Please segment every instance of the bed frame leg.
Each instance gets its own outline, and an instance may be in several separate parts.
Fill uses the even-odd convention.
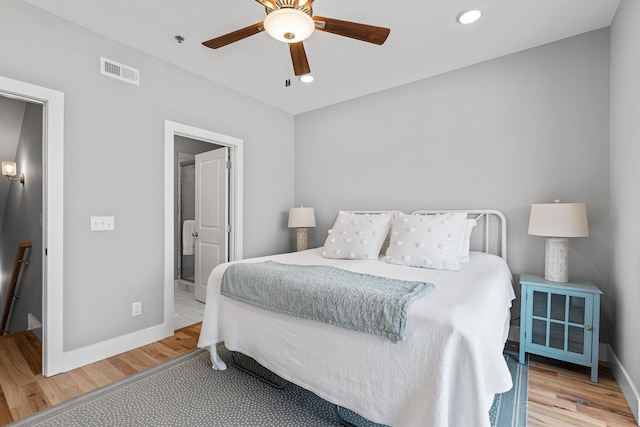
[[[341,407],[337,405],[334,406],[335,413],[339,421],[343,426],[348,427],[358,427],[358,426],[347,421],[342,415],[340,411]]]
[[[245,367],[240,365],[236,360],[236,352],[231,351],[232,359],[232,365],[243,372],[251,376],[268,385],[277,389],[281,389],[286,386],[286,382],[282,384],[279,384]]]

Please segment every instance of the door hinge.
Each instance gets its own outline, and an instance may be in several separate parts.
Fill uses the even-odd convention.
[[[232,225],[228,224],[226,225],[225,226],[225,232],[230,233],[231,231],[231,226]]]
[[[231,169],[231,163],[230,161],[226,161],[225,164],[226,169]]]

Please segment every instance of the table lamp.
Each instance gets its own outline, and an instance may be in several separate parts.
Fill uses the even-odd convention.
[[[289,212],[288,225],[289,228],[297,228],[297,234],[296,238],[297,246],[297,251],[306,250],[308,247],[308,232],[307,228],[316,226],[315,214],[313,208],[300,206],[302,207],[290,208]]]
[[[588,237],[589,233],[586,209],[585,203],[561,203],[557,199],[555,203],[543,204],[532,204],[531,208],[528,234],[547,237],[545,248],[545,280],[556,282],[568,282],[568,237]]]

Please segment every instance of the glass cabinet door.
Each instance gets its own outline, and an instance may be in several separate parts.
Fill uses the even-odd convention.
[[[542,347],[551,353],[573,354],[576,359],[588,359],[590,355],[590,334],[592,328],[588,321],[591,317],[590,313],[585,313],[585,307],[591,307],[592,294],[580,293],[554,293],[546,289],[539,289],[532,287],[527,292],[527,302],[530,315],[528,329],[532,333],[527,338],[527,344]]]

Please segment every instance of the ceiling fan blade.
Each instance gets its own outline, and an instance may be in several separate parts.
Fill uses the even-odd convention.
[[[382,45],[386,40],[390,32],[389,28],[380,27],[340,20],[329,18],[314,16],[313,19],[316,24],[316,29],[327,32],[355,39],[379,45]]]
[[[259,33],[264,31],[263,23],[261,22],[235,31],[212,39],[204,42],[202,44],[207,47],[214,49],[216,49]]]
[[[290,43],[289,46],[294,69],[294,75],[299,76],[310,73],[310,69],[305,50],[302,42],[298,42],[296,43]]]

